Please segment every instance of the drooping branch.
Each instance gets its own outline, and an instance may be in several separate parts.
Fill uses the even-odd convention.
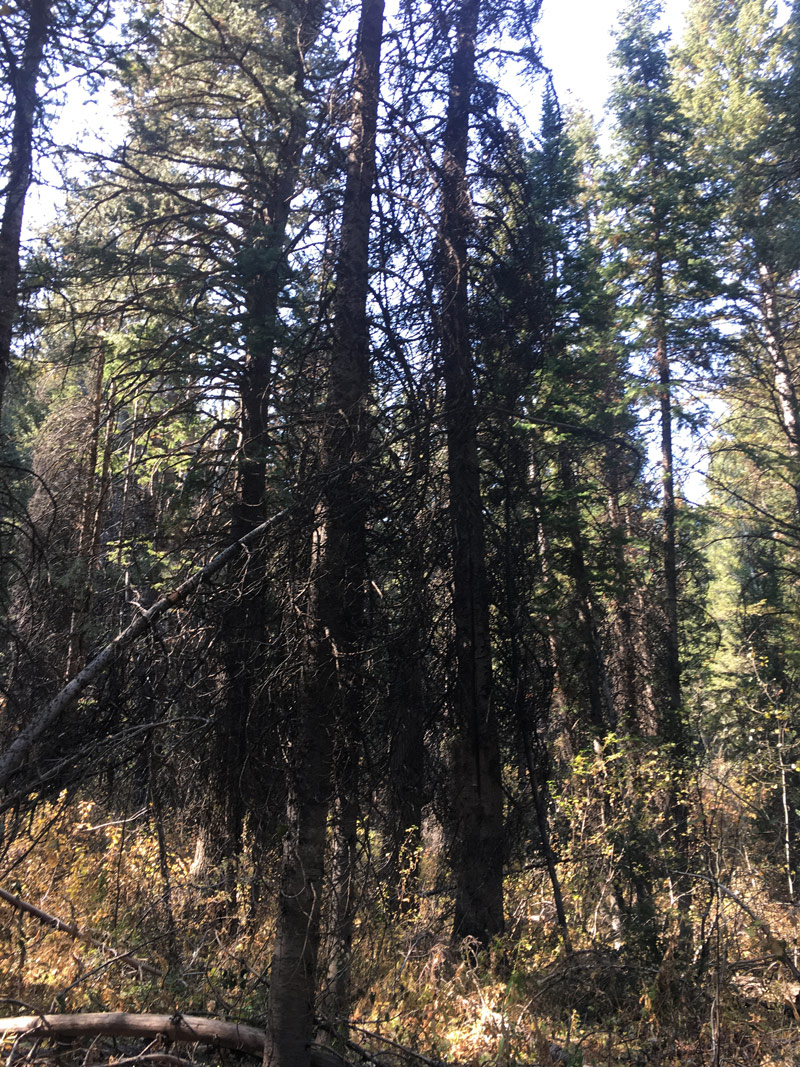
[[[158,618],[185,602],[202,584],[220,571],[237,555],[288,514],[287,508],[236,540],[176,588],[162,597],[102,649],[31,721],[17,736],[0,759],[0,791],[4,790],[25,759],[33,746],[48,729],[121,654],[149,629]]]
[[[140,959],[127,952],[120,954],[118,949],[103,942],[87,932],[82,930],[75,924],[67,922],[40,909],[5,890],[0,887],[0,898],[17,909],[32,916],[42,923],[54,929],[68,934],[72,937],[105,952],[113,953],[120,962],[138,971],[160,978],[164,977],[163,972],[146,961]]]

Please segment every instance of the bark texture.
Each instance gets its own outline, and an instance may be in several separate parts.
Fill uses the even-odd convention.
[[[309,1062],[317,987],[321,897],[334,751],[337,739],[347,729],[350,745],[357,736],[362,685],[358,651],[362,628],[366,563],[365,533],[368,484],[365,469],[368,434],[365,405],[369,394],[369,342],[367,308],[371,206],[375,175],[375,154],[383,0],[362,0],[351,118],[351,131],[334,299],[334,314],[327,403],[321,437],[323,494],[314,546],[308,618],[309,633],[300,723],[290,762],[289,808],[281,878],[277,937],[272,969],[268,1033],[264,1059],[265,1067],[305,1067]],[[352,797],[341,796],[337,826],[337,863],[335,867],[331,994],[329,1010],[346,1019],[349,996],[349,953],[352,936],[352,875],[354,828]],[[356,776],[344,773],[345,788]]]
[[[445,412],[452,542],[453,605],[457,666],[455,702],[456,734],[453,766],[455,795],[453,809],[458,815],[453,854],[456,877],[456,897],[453,933],[456,939],[469,937],[484,944],[503,929],[503,818],[499,749],[495,717],[491,702],[492,678],[488,591],[477,441],[467,281],[467,245],[473,222],[467,172],[471,102],[476,80],[475,49],[481,0],[467,0],[458,7],[443,146],[440,236],[441,340],[445,390]]]
[[[0,1034],[13,1035],[27,1034],[40,1039],[47,1037],[60,1038],[105,1037],[162,1038],[172,1042],[209,1045],[215,1048],[225,1048],[256,1057],[262,1057],[265,1040],[264,1032],[256,1028],[235,1022],[175,1013],[171,1015],[121,1013],[83,1013],[75,1015],[46,1015],[0,1018]],[[312,1067],[343,1067],[345,1061],[329,1049],[311,1048],[310,1059]]]

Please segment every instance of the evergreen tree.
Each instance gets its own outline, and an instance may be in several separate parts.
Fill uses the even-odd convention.
[[[713,291],[713,280],[706,256],[710,222],[701,173],[692,167],[687,151],[690,133],[674,97],[665,46],[667,34],[657,29],[661,8],[657,0],[648,0],[628,7],[623,14],[613,57],[619,72],[611,100],[616,120],[616,150],[609,186],[614,244],[618,245],[618,262],[630,332],[643,362],[650,362],[657,379],[652,391],[658,402],[661,464],[664,637],[663,680],[665,695],[661,710],[660,732],[663,738],[685,754],[686,740],[682,714],[676,478],[673,436],[676,408],[675,368],[689,363],[694,352],[710,338],[701,314]]]

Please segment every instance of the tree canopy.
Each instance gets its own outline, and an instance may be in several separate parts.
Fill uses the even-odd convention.
[[[619,15],[606,123],[558,101],[535,31],[541,3],[479,0],[384,5],[383,0],[152,0],[115,4],[12,0],[0,6],[0,488],[0,910],[0,985],[9,992],[9,1055],[42,1067],[56,1053],[63,1062],[196,1064],[253,1055],[269,1067],[338,1067],[350,1063],[792,1063],[796,1058],[800,805],[798,672],[800,529],[799,5],[780,15],[769,0],[690,0],[683,40],[670,39],[659,0],[628,0]],[[54,145],[52,116],[73,83],[113,99],[112,132],[71,148]],[[25,216],[31,183],[57,167],[66,176],[52,220]]]

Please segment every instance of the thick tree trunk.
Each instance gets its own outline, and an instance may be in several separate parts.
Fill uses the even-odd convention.
[[[19,63],[9,65],[14,118],[10,150],[4,177],[5,199],[0,227],[0,416],[2,411],[11,356],[13,326],[17,311],[21,236],[25,200],[32,179],[33,139],[37,102],[36,88],[41,68],[51,15],[51,0],[30,0],[28,7],[28,29]]]
[[[365,540],[369,485],[365,469],[368,440],[366,409],[370,382],[369,335],[367,312],[371,210],[374,182],[383,0],[362,0],[351,115],[351,133],[334,297],[334,317],[327,404],[321,442],[323,490],[308,611],[310,632],[299,749],[294,765],[287,822],[289,826],[280,888],[278,932],[273,965],[265,1067],[304,1067],[308,1064],[317,982],[320,908],[333,754],[337,732],[349,745],[356,741],[361,714],[362,679],[360,649],[363,626],[366,549]],[[352,872],[355,823],[352,797],[341,796],[334,902],[334,923],[331,959],[335,972],[328,1008],[341,1020],[349,1013],[349,959],[353,919]],[[344,787],[349,788],[353,774],[343,774]],[[346,1022],[338,1028],[339,1037],[346,1037]]]
[[[481,0],[465,0],[458,9],[443,146],[440,236],[441,339],[445,389],[445,424],[448,456],[449,504],[452,532],[453,604],[457,667],[455,702],[456,724],[453,803],[456,832],[452,857],[456,882],[454,938],[470,937],[483,944],[503,930],[503,811],[497,726],[491,702],[492,675],[488,592],[477,442],[477,420],[474,403],[467,281],[467,242],[472,223],[470,193],[466,175],[471,103],[476,76],[475,49]]]

